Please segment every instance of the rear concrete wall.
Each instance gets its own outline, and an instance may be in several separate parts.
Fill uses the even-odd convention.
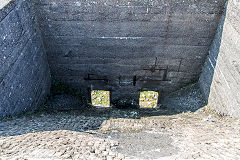
[[[41,105],[44,101],[46,96],[49,92],[50,82],[50,77],[46,54],[39,29],[36,20],[35,13],[29,0],[21,1],[23,0],[13,0],[0,10],[0,119],[4,118],[4,117],[18,114],[26,111],[35,109]]]
[[[105,0],[34,0],[34,4],[37,14],[53,78],[81,91],[86,92],[87,88],[94,89],[104,89],[112,91],[112,98],[138,96],[140,90],[153,90],[162,91],[168,93],[180,88],[185,85],[198,80],[201,70],[203,64],[214,36],[225,0],[205,0],[197,2],[192,0],[183,1],[167,0],[146,1],[142,0],[129,1]]]
[[[208,106],[216,111],[221,114],[230,115],[234,117],[240,117],[240,15],[239,17],[240,9],[240,1],[234,0],[229,0],[229,1],[225,8],[224,15],[222,16],[218,30],[209,52],[209,56],[207,58],[199,81],[200,85],[205,97],[206,101],[208,101]]]

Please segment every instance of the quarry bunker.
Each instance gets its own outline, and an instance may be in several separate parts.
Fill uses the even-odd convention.
[[[0,71],[0,115],[1,119],[37,109],[46,102],[46,98],[52,93],[50,87],[60,88],[59,84],[72,89],[86,99],[89,103],[94,102],[91,98],[91,92],[95,90],[109,91],[109,98],[106,102],[108,107],[122,99],[133,100],[139,105],[144,98],[140,96],[143,91],[154,91],[158,93],[157,102],[153,107],[160,106],[166,97],[179,90],[193,84],[198,85],[204,100],[211,109],[221,114],[239,117],[240,113],[239,100],[239,32],[239,2],[235,0],[228,1],[224,0],[204,0],[198,1],[190,0],[184,1],[166,0],[121,0],[102,0],[98,1],[92,0],[1,0],[0,9],[1,44]]]
[[[240,0],[0,0],[0,159],[16,158],[85,159],[156,159],[160,157],[180,159],[184,158],[223,159],[239,159],[239,134],[240,102]],[[25,142],[32,145],[26,147]],[[35,141],[36,136],[40,138]],[[57,151],[55,146],[59,146]],[[212,148],[218,146],[216,150]],[[219,158],[218,153],[222,154]]]

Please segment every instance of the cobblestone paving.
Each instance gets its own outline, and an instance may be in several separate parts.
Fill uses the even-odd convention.
[[[240,159],[240,120],[227,117],[210,116],[203,111],[199,111],[194,113],[168,114],[161,111],[154,110],[150,113],[145,110],[119,110],[113,109],[103,110],[99,109],[97,110],[87,111],[57,112],[53,113],[45,112],[29,115],[14,119],[0,122],[0,159],[95,159],[169,159]]]

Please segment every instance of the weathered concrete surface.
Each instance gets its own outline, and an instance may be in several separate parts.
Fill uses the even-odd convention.
[[[87,88],[94,89],[98,89],[111,90],[113,99],[123,96],[127,97],[138,98],[140,90],[150,90],[163,91],[163,93],[168,93],[182,87],[191,82],[198,80],[201,68],[208,53],[209,47],[214,37],[215,33],[225,0],[210,1],[206,0],[198,2],[191,0],[186,1],[166,0],[149,1],[141,0],[130,1],[104,0],[97,1],[91,0],[34,0],[34,5],[37,12],[39,22],[53,78],[66,84],[83,92],[88,92]]]
[[[44,101],[46,96],[49,91],[50,83],[50,77],[46,54],[36,20],[36,16],[29,0],[21,1],[17,0],[13,0],[0,10],[0,81],[0,119],[6,116],[14,115],[19,113],[38,108]]]
[[[49,89],[50,79],[47,58],[50,65],[51,71],[54,79],[81,91],[89,97],[88,89],[97,89],[110,90],[112,99],[123,97],[138,99],[141,90],[154,90],[163,93],[170,93],[192,82],[197,81],[200,75],[202,66],[206,58],[221,16],[225,0],[205,0],[196,2],[192,0],[183,1],[171,0],[159,0],[153,1],[137,0],[133,1],[101,0],[97,1],[91,0],[37,0],[27,1],[13,0],[0,10],[0,48],[1,52],[0,59],[0,95],[0,117],[11,115],[35,108],[41,104]],[[229,24],[226,33],[226,37],[230,37],[231,41],[227,41],[222,50],[236,53],[240,49],[236,48],[237,42],[234,36],[239,34],[237,13],[239,9],[233,5],[233,10],[229,15]],[[238,73],[238,60],[232,61],[237,54],[229,58],[225,51],[219,63],[231,61],[232,64],[221,65],[225,71],[234,66],[234,71],[224,72],[231,82],[237,84],[235,73]],[[204,69],[200,82],[206,96],[207,89],[204,85],[209,86],[211,77]],[[217,38],[211,48],[211,53],[216,54]],[[218,90],[211,93],[219,94],[223,90]],[[231,93],[235,93],[236,86]],[[221,69],[218,73],[222,76]],[[220,80],[229,81],[223,78]],[[41,35],[39,30],[40,25]]]
[[[240,1],[230,0],[229,1],[225,8],[225,13],[222,17],[217,33],[209,51],[209,55],[206,60],[199,82],[202,90],[204,94],[205,98],[208,103],[209,107],[215,110],[221,114],[225,114],[230,115],[236,117],[240,117],[240,54],[240,19],[239,15],[240,11]]]

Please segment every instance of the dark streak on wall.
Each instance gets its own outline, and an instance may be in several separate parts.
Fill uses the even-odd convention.
[[[39,30],[34,10],[29,0],[22,1],[18,0],[13,0],[0,10],[0,84],[0,119],[7,116],[10,116],[38,108],[45,100],[46,96],[49,92],[50,82],[50,77],[46,54],[43,44],[41,34]]]

